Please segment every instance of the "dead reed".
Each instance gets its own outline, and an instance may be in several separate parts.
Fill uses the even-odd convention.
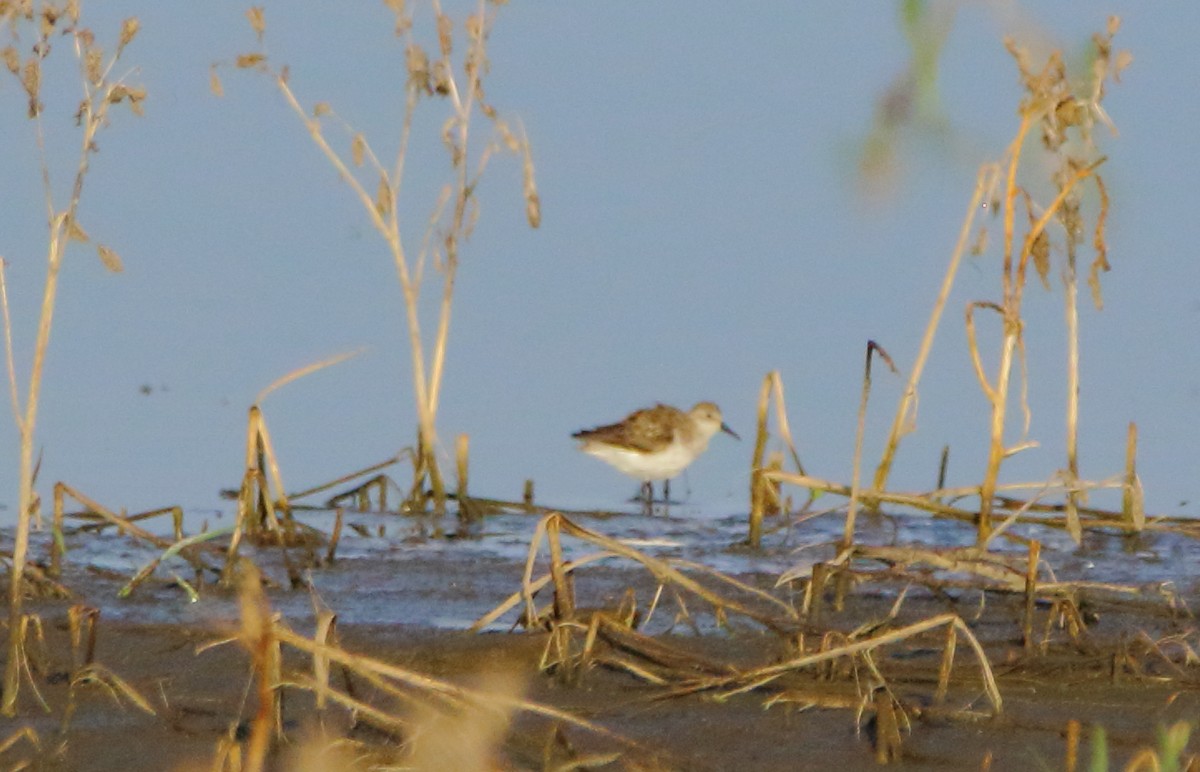
[[[581,526],[559,513],[552,513],[539,521],[530,545],[521,590],[513,594],[473,624],[470,630],[479,631],[490,626],[514,608],[524,606],[521,623],[528,627],[537,627],[552,621],[570,621],[575,615],[576,604],[572,577],[580,567],[602,560],[621,558],[641,565],[662,589],[673,587],[709,605],[718,620],[723,620],[731,612],[771,628],[778,627],[784,620],[795,619],[795,611],[786,603],[770,594],[707,567],[687,561],[655,558],[617,540]],[[568,560],[564,558],[560,540],[564,534],[601,550]],[[549,585],[553,586],[554,599],[548,608],[539,608],[536,599],[537,592]],[[549,561],[549,572],[535,579],[534,572],[544,547]],[[686,601],[683,594],[676,594],[681,613],[686,614]],[[706,575],[711,582],[701,581],[692,577],[691,572]]]
[[[781,377],[777,371],[771,371],[764,379],[758,402],[756,439],[752,459],[748,545],[756,549],[760,547],[763,527],[763,519],[768,508],[778,511],[791,510],[784,506],[777,480],[770,473],[783,473],[782,461],[776,464],[764,463],[766,447],[770,436],[768,426],[768,410],[773,403],[778,434],[789,451],[797,474],[805,475],[788,422]],[[807,508],[820,492],[809,488],[809,498],[802,510]]]
[[[410,509],[424,509],[426,482],[436,511],[444,510],[447,494],[438,460],[436,420],[443,378],[455,284],[462,246],[471,236],[479,214],[478,186],[494,155],[505,151],[522,158],[526,215],[532,228],[540,224],[540,208],[530,146],[519,124],[512,127],[484,97],[484,78],[488,74],[487,43],[497,12],[482,0],[460,26],[432,0],[437,47],[432,55],[422,43],[414,22],[414,8],[404,3],[387,3],[394,16],[394,30],[406,49],[405,110],[393,164],[385,166],[371,141],[337,115],[328,102],[318,102],[309,110],[302,105],[288,80],[288,66],[274,64],[262,51],[238,56],[236,67],[255,70],[269,77],[310,135],[313,143],[349,186],[390,253],[396,271],[405,308],[418,426]],[[414,152],[410,140],[415,113],[427,102],[444,105],[447,117],[437,144],[448,152],[452,171],[449,180],[437,196],[419,250],[410,247],[416,236],[400,226],[399,205],[405,167]],[[427,266],[431,261],[441,278],[440,298],[432,342],[426,340],[419,304]],[[252,7],[247,15],[261,47],[267,30],[263,7]],[[349,141],[338,148],[328,135],[330,125],[344,131]],[[491,135],[481,142],[474,127],[481,117],[491,124]],[[214,67],[212,77],[213,90],[219,95],[223,90]]]
[[[488,629],[507,613],[523,606],[519,624],[548,631],[541,665],[565,685],[578,685],[589,670],[600,667],[625,672],[652,688],[650,700],[675,699],[704,692],[719,703],[750,693],[761,694],[764,706],[799,703],[874,712],[878,755],[887,762],[901,757],[901,728],[911,731],[910,716],[926,712],[972,720],[984,716],[972,707],[942,708],[953,681],[958,689],[980,690],[992,716],[1001,712],[1003,703],[993,665],[982,642],[958,613],[943,613],[908,622],[899,617],[906,590],[899,595],[887,617],[844,631],[820,616],[820,605],[828,587],[819,586],[815,569],[799,607],[740,580],[686,561],[657,558],[583,527],[556,513],[541,519],[531,543],[520,590],[475,622],[472,630]],[[747,618],[787,643],[788,657],[771,656],[761,663],[728,660],[693,651],[694,636],[648,635],[642,632],[665,596],[674,598],[678,611],[672,627],[681,620],[695,625],[696,613],[688,605],[695,601],[708,610],[717,625],[733,629],[732,616]],[[616,606],[582,608],[575,587],[587,583],[588,566],[614,559],[646,569],[655,587],[650,598],[640,598],[631,586]],[[924,683],[927,677],[897,674],[886,652],[890,647],[927,649],[932,638],[941,651],[934,689],[925,702],[894,692],[891,678]],[[1015,587],[1026,586],[1023,568],[992,553],[966,550],[942,567],[948,571],[975,570]],[[826,572],[830,579],[846,576],[851,557],[900,561],[900,551],[890,557],[871,548],[851,546],[843,551]],[[965,641],[978,667],[978,679],[953,677],[958,642]],[[582,546],[600,549],[567,559],[564,536]],[[849,681],[850,692],[819,684],[822,680]],[[538,595],[549,587],[553,597],[539,602]],[[795,577],[783,576],[779,586],[788,586]],[[544,574],[536,576],[536,566],[543,565]]]
[[[849,497],[844,547],[852,543],[855,512],[860,501],[875,509],[886,503],[916,508],[938,516],[970,521],[975,527],[977,546],[985,548],[1014,522],[1032,522],[1065,528],[1078,544],[1085,526],[1137,531],[1148,527],[1136,465],[1136,430],[1131,424],[1125,476],[1119,480],[1092,482],[1080,478],[1078,458],[1079,330],[1076,277],[1084,233],[1090,227],[1093,258],[1087,277],[1096,307],[1101,307],[1100,274],[1108,269],[1105,229],[1110,201],[1098,168],[1105,162],[1092,140],[1096,124],[1113,127],[1101,104],[1108,84],[1117,81],[1132,57],[1112,48],[1120,20],[1113,16],[1104,32],[1094,36],[1090,68],[1084,77],[1071,79],[1058,51],[1036,68],[1027,52],[1011,39],[1006,41],[1025,91],[1015,135],[1001,160],[981,167],[972,198],[894,418],[870,488],[859,488],[857,459],[850,485],[829,484],[764,464],[765,398],[760,398],[760,434],[752,467],[751,545],[757,545],[761,532],[761,511],[768,498],[779,498],[776,486],[785,482]],[[1001,217],[1002,229],[998,299],[969,301],[965,314],[965,330],[973,371],[989,404],[987,460],[979,485],[949,491],[943,488],[925,494],[893,494],[886,487],[901,438],[914,429],[919,384],[964,253],[971,248],[976,216],[985,203]],[[1007,458],[1037,443],[1028,438],[1031,413],[1027,398],[1028,376],[1024,362],[1026,335],[1030,332],[1023,316],[1024,291],[1033,272],[1049,290],[1052,259],[1061,252],[1067,361],[1065,366],[1067,455],[1064,471],[1031,486],[1036,495],[1023,501],[1001,492],[1013,489],[1000,483],[1001,466]],[[1040,131],[1042,155],[1052,167],[1049,183],[1053,191],[1048,203],[1039,205],[1020,171],[1033,132]],[[977,312],[993,312],[1002,322],[994,374],[988,374],[976,325]],[[1124,492],[1120,513],[1100,512],[1085,505],[1088,490],[1114,487]],[[1023,414],[1023,430],[1017,442],[1005,438],[1014,400]],[[860,452],[863,418],[870,382],[868,369],[860,412],[856,460]],[[956,506],[954,499],[977,497],[978,509]],[[1086,184],[1095,188],[1095,203],[1085,200],[1081,188]],[[1050,493],[1061,493],[1062,504],[1044,501]],[[1028,517],[1033,512],[1053,512],[1055,517]],[[1013,397],[1013,377],[1019,377],[1019,396]]]
[[[62,562],[66,551],[65,502],[69,496],[85,508],[73,517],[89,520],[89,524],[79,529],[94,529],[97,525],[114,527],[124,535],[165,551],[161,556],[153,561],[135,575],[122,593],[127,594],[150,575],[162,560],[178,555],[190,563],[195,573],[195,585],[204,585],[206,571],[214,573],[218,570],[207,561],[197,545],[207,540],[225,534],[216,532],[185,538],[182,531],[181,512],[177,506],[129,516],[117,514],[68,485],[59,482],[54,489],[53,534],[48,575],[57,580],[61,575]],[[156,535],[137,524],[141,520],[163,514],[173,515],[174,542]]]
[[[255,700],[245,745],[222,739],[217,750],[218,769],[236,760],[235,768],[250,772],[263,769],[285,738],[283,719],[285,690],[310,692],[321,714],[337,709],[349,711],[355,723],[367,724],[402,741],[400,753],[387,761],[391,764],[402,762],[414,768],[488,769],[487,764],[510,732],[510,716],[519,711],[599,736],[627,748],[636,747],[618,735],[575,715],[523,698],[520,674],[507,669],[485,675],[479,687],[463,686],[344,649],[336,642],[336,615],[326,609],[318,613],[316,630],[312,638],[295,633],[273,612],[263,590],[262,577],[252,563],[241,561],[237,567],[241,620],[236,636],[209,644],[200,651],[236,640],[248,653]],[[290,653],[299,654],[307,666],[294,667]],[[336,670],[339,686],[332,677]]]
[[[1033,71],[1028,54],[1011,39],[1005,42],[1017,65],[1027,94],[1020,107],[1020,124],[1001,166],[1006,168],[1003,189],[1003,258],[1000,302],[976,301],[968,305],[966,318],[969,349],[977,378],[992,407],[988,463],[980,490],[980,509],[977,526],[979,544],[985,544],[992,528],[993,497],[1003,459],[1020,450],[1022,445],[1006,446],[1004,435],[1011,372],[1015,355],[1024,356],[1024,326],[1021,311],[1030,261],[1047,287],[1052,245],[1047,228],[1056,217],[1064,227],[1067,258],[1066,276],[1068,357],[1068,488],[1077,480],[1075,421],[1078,386],[1077,318],[1074,312],[1074,275],[1076,246],[1084,221],[1077,185],[1092,178],[1099,192],[1099,209],[1095,217],[1093,245],[1097,254],[1091,272],[1094,297],[1099,307],[1099,273],[1108,267],[1104,233],[1109,201],[1097,169],[1106,160],[1094,150],[1091,132],[1097,120],[1110,124],[1101,106],[1106,82],[1119,76],[1129,57],[1112,57],[1112,41],[1120,22],[1113,16],[1104,35],[1095,35],[1095,57],[1086,92],[1077,95],[1059,53],[1052,54],[1039,71]],[[1031,194],[1016,182],[1026,138],[1035,126],[1041,127],[1044,148],[1057,162],[1052,180],[1058,191],[1049,205],[1036,211]],[[973,314],[976,309],[994,310],[1003,320],[1001,352],[994,381],[986,376],[976,339]],[[1066,526],[1077,542],[1082,538],[1074,491],[1067,492]],[[1025,209],[1026,231],[1018,246],[1015,227],[1018,205]],[[1028,432],[1029,414],[1022,387],[1022,402]],[[1068,143],[1069,134],[1079,139],[1077,143]]]
[[[871,372],[873,359],[877,354],[894,373],[898,372],[891,358],[881,346],[872,340],[867,345],[855,443],[854,457],[852,467],[851,493],[846,515],[841,546],[845,548],[853,544],[854,538],[856,515],[860,492],[859,488],[861,460],[871,382]]]
[[[41,736],[30,723],[19,727],[0,743],[0,755],[8,769],[58,768],[63,766],[73,722],[87,692],[98,692],[107,699],[106,705],[124,711],[132,708],[150,717],[157,717],[157,712],[149,700],[132,683],[95,658],[100,625],[100,610],[80,604],[74,604],[67,609],[63,623],[45,623],[36,614],[24,614],[19,630],[23,643],[19,668],[28,690],[47,719]],[[52,650],[47,632],[60,638],[57,628],[65,628],[69,652],[64,659],[60,651]],[[12,752],[23,739],[27,746],[15,760]],[[58,694],[42,694],[39,683]]]
[[[19,438],[19,482],[17,526],[9,575],[9,640],[0,713],[10,717],[16,712],[19,687],[20,633],[25,572],[31,520],[35,517],[34,468],[35,435],[45,359],[53,322],[60,272],[67,246],[73,242],[93,244],[104,267],[118,273],[123,268],[118,254],[104,242],[94,241],[76,218],[99,131],[112,123],[112,108],[123,105],[139,116],[147,91],[126,81],[127,74],[116,74],[116,66],[141,26],[135,16],[125,20],[108,55],[92,31],[80,23],[81,3],[72,1],[61,8],[51,5],[7,4],[3,9],[3,24],[15,41],[2,50],[3,60],[25,99],[23,108],[35,127],[48,226],[46,246],[46,269],[36,335],[23,399],[19,392],[3,259],[0,259],[0,302],[2,306],[8,378],[13,415]],[[77,58],[83,95],[73,116],[80,133],[80,148],[71,185],[64,198],[61,191],[55,191],[45,145],[43,63],[54,49],[69,48]],[[62,35],[70,45],[51,45]],[[18,48],[32,52],[22,60]]]

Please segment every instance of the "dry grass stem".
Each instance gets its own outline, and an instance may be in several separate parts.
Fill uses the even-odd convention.
[[[110,77],[115,65],[138,31],[136,19],[125,20],[117,46],[107,61],[92,32],[75,24],[69,15],[42,15],[34,22],[32,15],[17,16],[9,27],[15,38],[27,30],[36,40],[30,46],[44,58],[53,48],[51,40],[67,34],[80,68],[83,95],[75,119],[80,131],[80,149],[66,201],[63,205],[56,204],[51,171],[47,159],[44,128],[40,58],[30,58],[18,79],[27,97],[27,114],[35,123],[47,224],[46,271],[24,402],[19,401],[6,287],[1,287],[7,365],[14,419],[19,438],[17,523],[9,577],[9,629],[8,652],[4,674],[0,713],[8,717],[15,714],[20,682],[19,661],[19,630],[23,600],[23,575],[26,566],[30,526],[34,508],[34,461],[35,433],[45,363],[53,321],[61,268],[68,243],[91,240],[78,223],[77,216],[97,134],[112,122],[109,110],[124,103],[135,115],[140,115],[146,94],[144,89]],[[108,268],[119,268],[119,258],[107,245],[98,245],[98,254]]]
[[[1031,257],[1045,281],[1049,245],[1045,230],[1051,219],[1065,215],[1067,230],[1073,229],[1071,198],[1076,185],[1093,175],[1104,158],[1086,162],[1063,158],[1064,173],[1057,178],[1058,192],[1051,204],[1035,219],[1032,214],[1028,196],[1015,182],[1025,140],[1035,123],[1043,122],[1043,139],[1048,149],[1055,153],[1062,145],[1062,133],[1069,125],[1082,125],[1086,137],[1089,124],[1086,120],[1064,120],[1064,114],[1058,109],[1070,96],[1070,89],[1058,53],[1052,54],[1041,73],[1034,74],[1027,69],[1027,59],[1010,40],[1009,46],[1021,70],[1029,96],[1022,105],[1019,129],[1008,151],[1004,201],[1004,233],[1001,304],[987,304],[999,310],[1003,321],[1003,332],[999,363],[995,380],[989,383],[981,366],[971,324],[970,310],[981,303],[968,306],[968,329],[972,357],[981,386],[992,407],[988,462],[981,487],[977,539],[981,546],[986,543],[991,528],[992,498],[1002,461],[1012,452],[1003,442],[1010,376],[1014,353],[1024,351],[1021,311],[1027,268]],[[1016,254],[1015,221],[1018,195],[1025,196],[1029,227]],[[1067,528],[1078,541],[1081,532],[1072,499],[1069,504]],[[1022,378],[1022,394],[1027,393],[1027,378]],[[1078,381],[1070,374],[1068,380],[1076,390]],[[1026,427],[1029,420],[1028,407],[1023,395],[1022,404],[1026,406]],[[1069,465],[1069,474],[1075,478],[1077,472]]]
[[[42,748],[40,739],[36,731],[30,725],[23,725],[15,730],[0,742],[0,754],[4,754],[8,752],[23,740],[30,745],[35,752],[40,753]],[[30,762],[13,766],[15,770],[32,765],[31,759]]]
[[[228,530],[220,532],[171,541],[158,536],[136,524],[136,519],[118,515],[70,486],[60,482],[54,486],[54,537],[51,542],[51,555],[50,576],[56,577],[60,576],[62,557],[65,553],[65,543],[63,539],[63,528],[65,501],[69,496],[85,508],[87,516],[98,519],[102,524],[114,527],[124,535],[144,542],[165,552],[145,568],[127,587],[125,594],[153,571],[162,560],[178,555],[188,561],[200,577],[204,572],[215,570],[195,548],[199,544]],[[174,507],[145,514],[150,515],[167,512],[174,513]]]
[[[317,643],[276,624],[271,634],[281,643],[313,656],[319,655],[346,667],[352,672],[364,676],[370,675],[383,678],[392,683],[415,689],[421,693],[432,697],[451,700],[456,704],[476,703],[489,701],[486,694],[361,655],[353,654],[338,647]],[[618,735],[569,713],[518,697],[495,697],[497,704],[566,723],[607,738],[624,741]],[[328,688],[325,695],[336,699],[339,693],[336,689]]]
[[[893,461],[901,439],[915,418],[915,409],[919,382],[932,347],[944,308],[954,283],[961,260],[966,251],[976,215],[980,210],[982,202],[992,200],[999,178],[1000,168],[995,164],[980,166],[974,191],[961,227],[958,241],[953,252],[932,310],[920,346],[898,406],[883,454],[874,476],[873,487],[878,490],[885,490]]]
[[[976,523],[978,512],[947,504],[941,500],[954,496],[978,495],[980,487],[969,486],[918,493],[862,490],[860,496],[899,506],[908,507],[958,521]],[[767,479],[849,498],[851,490],[850,486],[820,478],[765,469],[763,476]],[[1120,513],[1094,508],[1080,508],[1078,512],[1089,517],[1084,523],[1084,528],[1107,529],[1131,532],[1135,530]],[[1190,518],[1154,518],[1145,522],[1144,530],[1170,532],[1200,537],[1200,533]],[[1003,496],[996,496],[996,508],[1012,511],[1062,513],[1063,505],[1045,504]],[[1017,517],[1015,522],[1030,523],[1058,529],[1067,527],[1062,520],[1029,515]],[[1035,483],[1019,483],[997,486],[997,490],[1019,490],[1035,488],[1043,492],[1054,489],[1054,484],[1043,481]],[[1081,482],[1080,486],[1088,489],[1109,488],[1121,488],[1126,484],[1118,479],[1088,483]],[[996,527],[997,535],[1025,541],[1025,538],[1006,533],[1001,527]],[[824,513],[840,511],[832,508]]]
[[[970,644],[978,662],[985,693],[992,706],[993,713],[998,715],[1002,709],[1003,702],[991,666],[981,645],[964,621],[955,614],[941,614],[888,632],[834,646],[818,652],[799,655],[784,662],[742,671],[735,675],[693,679],[691,685],[694,690],[721,690],[725,698],[748,690],[761,688],[789,673],[841,658],[868,653],[883,646],[905,640],[943,626],[951,626]]]
[[[844,548],[853,544],[855,523],[860,492],[859,487],[861,468],[861,458],[865,429],[867,408],[871,384],[871,368],[873,355],[877,352],[892,371],[897,372],[892,359],[882,347],[874,341],[869,340],[866,349],[863,380],[858,415],[852,472],[851,489],[841,545]]]
[[[1140,479],[1136,470],[1137,440],[1137,426],[1135,422],[1130,422],[1127,435],[1125,475],[1122,502],[1122,512],[1126,521],[1135,532],[1139,532],[1146,527],[1146,522],[1144,506],[1144,495]]]
[[[696,565],[651,557],[621,542],[580,526],[560,514],[551,514],[539,521],[529,551],[522,583],[521,598],[525,602],[525,624],[533,624],[541,618],[534,600],[535,592],[546,583],[532,578],[543,539],[549,544],[548,531],[552,528],[604,550],[601,554],[589,557],[589,562],[607,557],[623,557],[641,564],[661,583],[672,585],[700,598],[712,606],[714,613],[732,612],[744,616],[772,629],[777,628],[783,620],[796,618],[795,611],[786,603],[731,578],[724,577],[722,582],[749,592],[750,596],[763,603],[770,611],[754,608],[739,601],[724,597],[681,572],[677,566],[697,567]],[[478,630],[495,621],[505,611],[513,607],[514,601],[511,597],[499,607],[475,622],[470,629]],[[564,578],[572,574],[584,561],[580,559],[570,562],[554,559],[554,549],[551,545],[552,572],[559,571]],[[711,574],[718,575],[715,570],[707,569]]]
[[[361,477],[381,471],[400,462],[407,456],[411,456],[411,450],[403,449],[400,453],[386,460],[338,477],[325,483],[292,493],[287,496],[289,500],[293,502],[323,492]],[[326,502],[328,508],[336,508],[337,504],[332,500]],[[338,497],[343,497],[349,494],[342,493]]]
[[[127,597],[142,582],[151,575],[162,562],[174,556],[183,554],[185,550],[197,545],[233,534],[237,528],[237,524],[218,529],[204,532],[188,537],[179,539],[140,570],[118,593],[118,597]],[[197,566],[196,573],[198,579],[203,580],[204,571]],[[213,572],[220,573],[214,568],[210,568]]]
[[[1022,625],[1023,643],[1027,652],[1032,652],[1034,647],[1033,632],[1033,621],[1038,589],[1037,577],[1040,558],[1040,542],[1033,540],[1029,546],[1025,584],[1025,605]]]
[[[777,371],[771,371],[764,379],[759,395],[756,438],[751,468],[751,503],[749,521],[748,545],[756,549],[760,547],[763,527],[763,520],[768,508],[782,508],[778,493],[778,487],[769,478],[764,476],[764,471],[782,469],[782,463],[773,463],[764,457],[769,435],[767,425],[770,400],[774,400],[774,412],[778,434],[788,449],[797,472],[805,474],[788,422],[781,377]],[[801,509],[806,509],[812,502],[815,494],[810,492],[808,501]]]
[[[756,549],[761,546],[762,527],[766,506],[767,492],[761,474],[764,464],[765,451],[769,435],[767,426],[768,414],[768,404],[772,371],[763,381],[758,400],[755,441],[751,464],[751,484],[747,542],[749,546]]]
[[[523,130],[514,135],[493,106],[483,101],[483,79],[488,69],[486,43],[495,14],[482,0],[465,22],[465,45],[447,45],[455,25],[434,0],[433,7],[440,43],[438,53],[432,56],[415,41],[413,9],[403,4],[393,5],[397,32],[407,51],[407,79],[404,107],[393,168],[385,169],[367,136],[336,116],[329,104],[319,102],[310,112],[303,107],[289,81],[287,67],[273,68],[264,52],[237,57],[236,66],[266,73],[306,129],[315,146],[348,185],[391,254],[404,302],[418,426],[410,507],[425,507],[424,484],[428,482],[434,507],[440,512],[445,508],[446,492],[436,453],[438,438],[436,424],[461,244],[470,238],[478,213],[477,186],[497,150],[520,155],[528,221],[535,228],[541,219],[531,152]],[[414,119],[420,103],[430,100],[442,100],[448,115],[440,138],[450,157],[450,181],[437,198],[426,247],[413,260],[400,227],[400,202]],[[419,303],[424,276],[424,263],[431,250],[443,279],[432,342],[425,341]],[[351,139],[345,152],[335,148],[326,135],[324,121],[336,120]],[[472,125],[479,114],[493,125],[493,138],[482,143],[472,142]],[[261,14],[250,22],[261,47],[266,27]]]
[[[255,399],[255,405],[260,406],[271,393],[299,379],[317,372],[321,370],[349,360],[358,357],[366,351],[365,346],[354,350],[341,353],[296,369],[279,378],[261,391]]]
[[[771,468],[765,459],[766,383],[759,399],[759,436],[752,464],[751,544],[759,543],[762,519],[770,499],[780,497],[772,482],[806,486],[811,494],[831,490],[849,498],[842,544],[850,546],[859,501],[874,508],[883,503],[902,504],[956,519],[970,517],[976,529],[976,544],[982,548],[1013,522],[1027,522],[1027,513],[1055,506],[1062,523],[1041,522],[1066,529],[1078,543],[1085,527],[1110,527],[1116,519],[1125,520],[1125,529],[1134,530],[1134,516],[1115,518],[1084,507],[1087,490],[1111,485],[1080,480],[1078,457],[1078,312],[1076,306],[1076,261],[1080,235],[1084,232],[1081,190],[1084,182],[1094,181],[1100,200],[1091,244],[1096,253],[1089,280],[1099,308],[1098,275],[1108,268],[1105,228],[1110,202],[1098,169],[1106,161],[1091,144],[1091,128],[1095,120],[1112,127],[1100,104],[1106,81],[1117,77],[1131,57],[1112,53],[1112,38],[1119,25],[1111,23],[1106,33],[1094,37],[1098,54],[1084,93],[1075,93],[1079,83],[1068,78],[1060,54],[1053,53],[1038,72],[1030,66],[1031,57],[1011,41],[1006,41],[1018,67],[1026,93],[1015,134],[1001,161],[980,167],[972,197],[893,422],[872,486],[862,490],[859,480],[864,415],[869,386],[869,356],[860,409],[851,485],[813,484],[815,478]],[[978,510],[956,507],[944,493],[944,459],[936,493],[895,495],[887,491],[887,482],[901,438],[914,426],[918,386],[963,256],[970,247],[977,211],[986,206],[1001,215],[1003,235],[998,300],[973,300],[966,305],[964,321],[970,362],[990,409],[987,461],[980,484],[971,491],[978,499]],[[1067,336],[1067,465],[1061,477],[1039,485],[1043,490],[1031,501],[1019,502],[996,495],[1007,488],[998,481],[1004,460],[1038,443],[1027,438],[1032,419],[1022,306],[1030,263],[1048,289],[1052,243],[1049,225],[1060,220],[1065,234],[1066,264],[1063,274]],[[1056,190],[1048,205],[1040,206],[1017,179],[1027,140],[1039,127],[1047,157],[1057,165],[1051,179]],[[979,311],[994,312],[1000,323],[999,351],[994,372],[986,371],[975,319]],[[1011,444],[1004,437],[1014,365],[1019,365],[1019,403],[1023,418],[1022,438]],[[1140,491],[1127,471],[1125,510],[1131,510]],[[1063,505],[1043,504],[1039,499],[1052,489],[1062,489]],[[993,520],[994,511],[1009,509],[1008,519],[997,529]],[[1024,232],[1018,232],[1017,213],[1025,215]]]

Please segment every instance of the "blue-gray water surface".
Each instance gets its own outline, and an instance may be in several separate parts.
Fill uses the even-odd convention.
[[[452,515],[439,520],[373,513],[347,513],[334,563],[304,571],[310,589],[271,591],[271,602],[291,624],[304,625],[319,605],[336,611],[342,624],[397,624],[462,630],[518,589],[540,517],[528,514],[489,515],[468,537],[455,537],[456,520]],[[655,556],[689,560],[730,575],[777,575],[832,558],[843,527],[842,514],[828,514],[785,527],[778,519],[768,521],[761,551],[744,548],[747,516],[715,513],[698,506],[678,506],[649,518],[637,511],[599,516],[571,515],[572,521]],[[108,529],[104,532],[69,532],[62,582],[83,601],[100,608],[104,618],[128,621],[233,624],[238,614],[234,594],[207,588],[193,601],[176,577],[190,583],[196,574],[188,563],[175,556],[162,561],[152,577],[123,599],[117,593],[137,571],[161,555],[162,550]],[[1166,583],[1186,601],[1198,593],[1193,568],[1200,557],[1200,540],[1172,533],[1147,533],[1134,538],[1090,531],[1079,549],[1061,529],[1027,526],[1024,532],[1042,541],[1042,560],[1058,579],[1142,586]],[[857,539],[865,544],[940,547],[971,546],[974,530],[963,524],[915,514],[862,519]],[[281,589],[288,584],[279,548],[245,548],[247,553]],[[328,534],[335,518],[329,511],[298,512],[297,519]],[[187,532],[227,527],[232,516],[208,514],[206,521],[194,517]],[[598,551],[595,546],[564,534],[563,547],[567,559]],[[39,562],[49,554],[49,533],[34,532],[30,555]],[[603,566],[638,570],[630,560],[609,557]],[[999,539],[996,550],[1025,549]],[[544,573],[544,545],[535,574]],[[291,556],[298,561],[303,551],[293,547]]]

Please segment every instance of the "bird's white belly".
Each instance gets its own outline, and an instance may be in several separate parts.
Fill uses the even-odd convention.
[[[594,442],[586,446],[583,451],[608,463],[620,471],[630,476],[643,481],[656,481],[674,478],[697,457],[696,450],[676,441],[662,450],[652,453],[644,453]]]

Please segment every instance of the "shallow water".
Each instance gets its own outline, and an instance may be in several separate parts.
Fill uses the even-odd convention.
[[[402,624],[451,629],[463,629],[519,588],[538,517],[526,514],[491,515],[467,537],[446,536],[458,526],[455,518],[431,519],[369,513],[347,513],[335,563],[306,572],[312,591],[272,591],[270,600],[292,624],[305,625],[321,603],[336,611],[343,624]],[[842,529],[842,515],[827,515],[785,528],[769,519],[762,551],[745,549],[746,515],[724,514],[696,506],[673,506],[669,513],[648,517],[634,511],[603,516],[571,516],[581,526],[624,541],[650,555],[691,560],[731,575],[776,574],[832,558]],[[172,577],[195,578],[191,566],[177,556],[164,561],[151,578],[123,600],[116,593],[139,569],[161,554],[158,549],[110,532],[69,534],[63,581],[86,602],[101,609],[105,618],[131,621],[233,623],[238,613],[234,596],[207,588],[194,603]],[[1197,594],[1197,581],[1191,568],[1200,562],[1200,540],[1169,534],[1149,534],[1134,538],[1090,532],[1080,550],[1061,529],[1025,527],[1025,534],[1042,540],[1042,558],[1059,579],[1143,585],[1169,582],[1186,599]],[[970,546],[974,539],[973,529],[963,524],[919,515],[863,517],[856,537],[863,543],[875,545]],[[247,549],[267,576],[283,588],[288,581],[278,548]],[[297,512],[297,519],[328,533],[334,521],[331,511]],[[567,559],[596,551],[594,546],[564,535],[563,546]],[[36,560],[49,556],[48,533],[34,533],[31,551]],[[225,527],[228,519],[210,515],[203,522],[198,518],[185,531]],[[1024,549],[998,539],[996,550]],[[606,565],[629,567],[624,559],[610,559]]]

